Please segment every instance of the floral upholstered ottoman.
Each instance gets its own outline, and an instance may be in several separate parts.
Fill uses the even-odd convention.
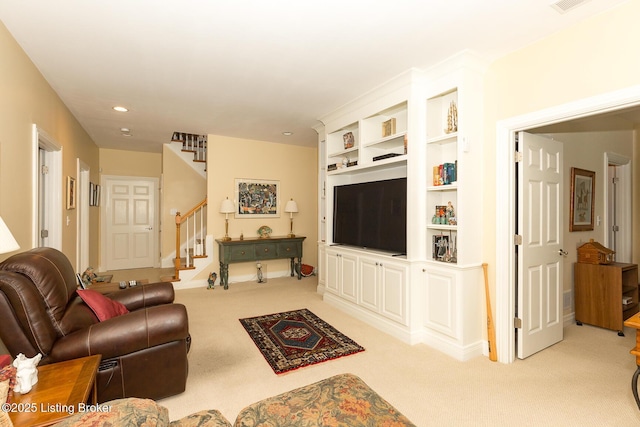
[[[265,399],[244,408],[237,417],[234,427],[395,427],[416,426],[356,376],[351,374],[341,374],[276,396]],[[56,425],[56,427],[78,427],[82,426],[103,427],[147,426],[164,427],[231,427],[231,425],[218,410],[213,409],[201,411],[171,422],[166,408],[149,399],[125,398],[104,403],[110,410],[103,412],[77,413]]]
[[[350,374],[341,374],[255,403],[243,409],[238,416],[233,426],[237,427],[276,426],[314,427],[325,426],[360,427],[389,427],[416,426],[374,391],[357,376]]]

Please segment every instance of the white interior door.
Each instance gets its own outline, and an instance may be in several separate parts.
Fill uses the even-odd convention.
[[[122,177],[107,177],[103,178],[105,244],[104,269],[111,270],[152,267],[156,266],[159,259],[157,248],[158,244],[157,219],[156,213],[158,180],[154,178]]]
[[[522,154],[522,160],[518,166],[518,234],[522,236],[522,244],[518,246],[518,263],[517,316],[522,323],[517,332],[517,352],[519,358],[525,358],[563,339],[562,299],[563,251],[563,146],[560,142],[536,135],[519,132],[519,150]]]

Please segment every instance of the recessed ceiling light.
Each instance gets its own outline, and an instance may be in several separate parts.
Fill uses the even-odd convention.
[[[122,136],[126,137],[130,137],[133,135],[130,133],[122,133]]]
[[[293,135],[293,132],[288,131],[285,131],[281,133],[286,136],[290,136]]]
[[[128,112],[128,109],[122,106],[115,106],[112,108],[116,111],[121,112]]]
[[[119,130],[123,133],[128,133],[131,131],[129,130],[131,129],[127,128],[124,127]]]

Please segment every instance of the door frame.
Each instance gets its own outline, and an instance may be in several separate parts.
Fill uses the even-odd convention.
[[[40,163],[39,150],[43,149],[49,169],[49,178],[46,182],[44,190],[48,195],[44,212],[48,226],[49,236],[48,246],[62,251],[62,212],[63,207],[62,203],[63,197],[62,185],[63,181],[62,174],[62,146],[42,129],[33,123],[32,128],[32,248],[40,247],[40,236],[39,217],[41,209],[39,197],[39,167]]]
[[[631,185],[632,181],[631,158],[611,152],[604,152],[604,170],[608,171],[609,165],[614,165],[618,167],[618,171],[621,176],[617,193],[622,197],[616,197],[616,204],[619,211],[617,215],[620,219],[619,225],[625,230],[632,230],[632,208],[631,204],[632,196],[632,192]],[[622,253],[627,256],[628,260],[620,259],[616,261],[625,262],[631,262],[632,252],[632,238],[631,233],[619,233],[617,237],[617,247],[622,249]],[[608,231],[615,219],[610,218],[608,210],[605,210],[604,221],[604,227],[605,231],[604,244],[605,247],[611,247],[609,241],[610,233]],[[604,195],[603,199],[609,201],[610,199],[609,182],[604,187]],[[605,176],[609,177],[608,172]]]
[[[106,198],[107,181],[113,180],[118,181],[147,181],[153,184],[154,188],[154,200],[153,207],[155,210],[153,230],[153,251],[155,255],[153,261],[153,267],[156,268],[160,266],[159,234],[160,200],[160,180],[156,177],[133,176],[101,175],[101,185],[104,191],[101,191],[100,210],[101,223],[100,228],[100,240],[101,244],[100,257],[100,270],[105,271],[107,251],[106,252],[107,226],[107,208],[111,201]]]
[[[516,279],[516,263],[514,247],[514,238],[516,227],[516,207],[517,203],[514,153],[515,155],[515,136],[517,132],[552,124],[640,105],[640,85],[571,102],[557,106],[498,121],[496,127],[496,203],[494,211],[496,216],[496,269],[496,292],[496,343],[499,363],[513,363],[516,358],[516,334],[514,326],[516,295],[514,283]]]
[[[91,265],[89,257],[90,251],[90,222],[89,210],[90,166],[79,158],[77,158],[77,186],[78,190],[77,195],[77,206],[78,210],[77,215],[76,254],[76,272],[81,272]]]

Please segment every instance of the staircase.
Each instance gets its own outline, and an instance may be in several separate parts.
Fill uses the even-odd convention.
[[[182,151],[188,153],[193,153],[193,161],[207,164],[206,163],[207,149],[207,135],[199,135],[181,132],[174,132],[171,139],[171,142],[178,142],[182,143]]]
[[[208,254],[213,252],[213,239],[210,235],[207,239],[207,200],[206,198],[184,214],[177,212],[175,217],[176,233],[175,258],[173,258],[174,274],[172,281],[188,281],[212,263],[208,258]],[[207,146],[207,135],[200,135],[182,132],[173,132],[169,148],[181,158],[192,166],[202,177],[206,179]]]
[[[181,272],[191,270],[195,273],[198,268],[197,260],[203,259],[206,262],[200,264],[208,265],[210,261],[206,260],[212,249],[209,244],[211,244],[211,238],[207,239],[207,230],[206,226],[207,210],[207,200],[206,198],[182,216],[181,212],[177,212],[175,217],[176,231],[176,256],[174,262],[174,267],[175,271],[173,281],[181,281],[180,276]]]

